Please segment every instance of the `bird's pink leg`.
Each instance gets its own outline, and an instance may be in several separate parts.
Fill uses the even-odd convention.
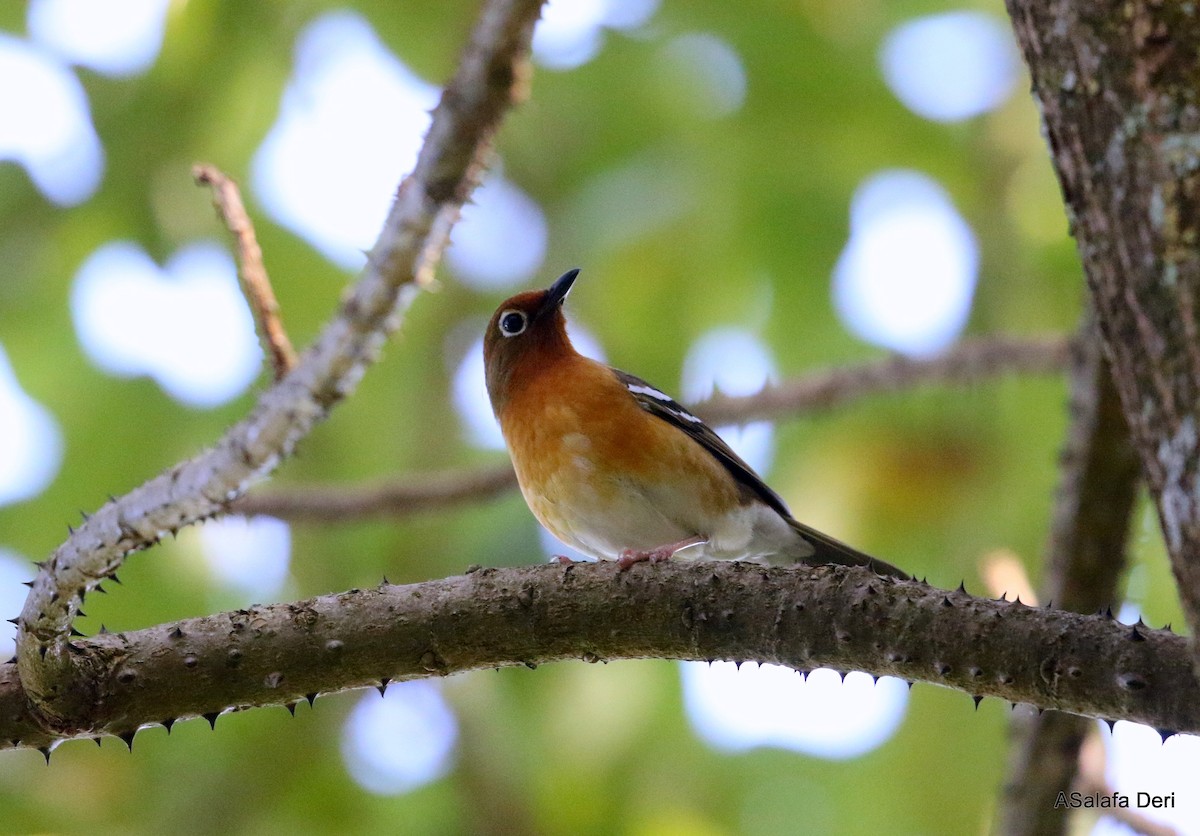
[[[695,535],[681,541],[647,550],[623,549],[617,560],[620,571],[625,571],[636,563],[645,562],[655,563],[664,561],[669,559],[678,552],[690,547],[707,543],[709,538],[699,535]]]

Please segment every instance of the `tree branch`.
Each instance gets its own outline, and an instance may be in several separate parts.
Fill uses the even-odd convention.
[[[1048,568],[1041,599],[1075,612],[1094,612],[1118,606],[1117,584],[1126,562],[1126,547],[1139,467],[1095,323],[1089,314],[1072,353],[1070,413],[1072,417],[1062,459],[1062,479],[1057,496],[1048,551]],[[1070,810],[1054,803],[1060,792],[1070,792],[1077,775],[1081,744],[1094,725],[1083,718],[1054,711],[1037,714],[1014,713],[1010,778],[1005,787],[1000,832],[1007,834],[1065,834]]]
[[[406,586],[393,585],[191,619],[129,633],[104,634],[74,642],[72,655],[97,684],[70,722],[49,733],[32,715],[12,665],[0,666],[0,745],[46,748],[56,739],[107,734],[129,736],[143,726],[240,707],[293,703],[314,693],[487,668],[569,660],[600,661],[645,658],[771,662],[805,671],[818,667],[864,670],[1050,708],[1200,732],[1200,702],[1184,639],[1166,631],[1123,625],[1109,619],[943,592],[923,583],[882,578],[865,569],[830,566],[773,568],[730,562],[670,562],[622,571],[612,562],[595,563],[478,570],[466,575]]]
[[[193,167],[193,177],[197,183],[211,187],[214,204],[237,244],[239,276],[244,293],[260,333],[260,337],[271,357],[275,380],[281,380],[296,363],[295,353],[281,321],[278,304],[267,274],[253,225],[243,205],[238,187],[228,176],[213,165],[201,164]]]
[[[403,182],[362,276],[344,300],[337,314],[284,379],[263,393],[253,411],[205,453],[172,468],[93,514],[41,567],[18,621],[17,662],[25,692],[48,729],[68,726],[96,700],[102,686],[68,634],[85,594],[115,573],[126,556],[191,523],[224,511],[253,481],[267,475],[335,404],[350,394],[419,288],[426,284],[460,208],[476,182],[493,133],[520,90],[533,27],[540,9],[539,0],[494,0],[485,6],[454,78],[445,89],[412,174]]]
[[[995,337],[979,338],[959,343],[938,357],[921,360],[895,356],[856,365],[816,371],[800,378],[745,397],[716,396],[695,406],[695,412],[715,424],[744,423],[757,419],[793,417],[833,409],[870,396],[905,391],[921,385],[968,385],[1005,374],[1047,374],[1061,371],[1067,362],[1069,340],[1054,335],[1036,338]],[[247,515],[266,514],[286,519],[336,522],[386,515],[393,517],[457,506],[502,495],[518,485],[510,465],[403,477],[357,485],[309,485],[250,494],[232,503],[230,511]]]
[[[1200,87],[1195,82],[1200,75],[1200,17],[1189,4],[1142,0],[1121,5],[1099,0],[1047,3],[1042,0],[1006,0],[1017,35],[1030,69],[1052,154],[1073,226],[1116,384],[1147,483],[1156,504],[1186,616],[1195,636],[1200,628],[1200,325],[1197,321],[1200,287]]]
[[[966,385],[1006,374],[1048,374],[1061,372],[1067,366],[1068,340],[1058,334],[1031,338],[992,336],[962,341],[936,357],[921,360],[895,355],[858,365],[816,371],[789,383],[767,388],[755,395],[744,397],[716,396],[695,406],[696,414],[712,424],[743,423],[747,421],[831,410],[866,397],[909,390],[922,385]]]
[[[518,486],[511,463],[501,465],[469,470],[446,471],[350,485],[332,484],[313,484],[248,494],[231,505],[231,512],[248,515],[265,514],[288,520],[329,523],[346,522],[377,516],[399,517],[475,503],[509,493]]]

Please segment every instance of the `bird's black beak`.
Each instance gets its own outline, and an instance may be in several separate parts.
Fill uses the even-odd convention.
[[[567,296],[580,271],[578,267],[566,272],[555,281],[548,289],[545,297],[537,312],[537,318],[549,313],[558,307]]]

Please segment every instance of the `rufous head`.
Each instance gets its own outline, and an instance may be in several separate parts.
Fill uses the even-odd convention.
[[[580,271],[576,268],[563,273],[548,289],[520,293],[508,299],[498,307],[487,326],[483,346],[487,389],[495,413],[499,416],[518,375],[531,373],[537,365],[547,363],[557,356],[574,351],[567,336],[562,305]]]

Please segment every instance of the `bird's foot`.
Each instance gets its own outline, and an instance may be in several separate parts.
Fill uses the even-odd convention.
[[[707,543],[707,538],[697,535],[678,542],[646,550],[636,550],[628,548],[621,551],[617,559],[619,571],[625,571],[635,564],[643,562],[658,563],[668,560],[678,552],[690,547]]]
[[[644,562],[656,563],[666,561],[673,555],[675,550],[670,547],[660,547],[655,549],[643,550],[623,549],[617,560],[617,564],[620,571],[625,571],[637,563]]]

